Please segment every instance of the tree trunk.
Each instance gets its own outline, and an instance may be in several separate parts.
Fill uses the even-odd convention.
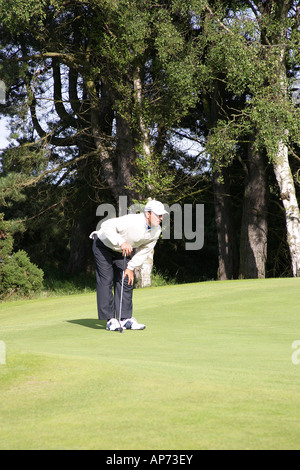
[[[219,261],[218,280],[225,280],[236,279],[238,276],[238,254],[236,238],[236,232],[234,226],[233,216],[230,195],[228,171],[227,167],[222,169],[222,174],[215,172],[213,177],[214,181],[214,194],[215,216],[217,230],[219,253]]]
[[[106,145],[105,139],[105,135],[101,128],[101,117],[99,111],[99,99],[97,89],[95,82],[90,78],[87,82],[87,89],[89,94],[90,100],[90,114],[91,126],[92,134],[97,151],[98,156],[102,171],[106,181],[108,184],[116,201],[117,201],[120,194],[120,189],[111,157],[110,151]]]
[[[287,238],[290,252],[293,276],[298,278],[300,275],[300,214],[295,189],[293,177],[290,168],[288,157],[288,147],[282,142],[280,142],[279,147],[278,154],[273,166],[277,182],[280,189],[280,194],[285,211],[287,234]]]
[[[154,251],[153,249],[151,253],[145,262],[140,268],[136,268],[135,271],[135,275],[137,283],[137,287],[142,288],[151,286],[151,276],[153,265],[153,261]]]
[[[240,278],[265,278],[265,267],[267,256],[267,233],[268,229],[267,218],[267,199],[266,164],[265,159],[261,152],[254,150],[253,143],[249,143],[248,156],[247,175],[245,183],[245,188],[241,231],[240,250]]]
[[[215,219],[217,231],[219,257],[218,280],[228,280],[238,278],[238,253],[235,227],[231,202],[230,191],[229,168],[221,164],[218,170],[214,171],[213,176]],[[224,107],[225,95],[224,86],[216,80],[214,89],[208,112],[211,130],[216,125]]]
[[[117,185],[120,189],[120,195],[126,195],[128,199],[128,203],[129,207],[133,203],[133,199],[137,199],[139,197],[130,188],[131,180],[132,176],[133,162],[136,156],[134,145],[134,139],[130,127],[124,118],[117,113],[116,118],[117,139],[116,152],[116,161]]]
[[[138,115],[139,131],[140,131],[142,147],[144,156],[150,159],[151,157],[151,149],[149,129],[144,121],[143,115],[142,110],[143,112],[143,107],[142,84],[140,67],[136,66],[133,73],[134,89],[134,95],[137,111],[138,109]]]
[[[140,67],[136,66],[134,70],[133,76],[134,86],[134,95],[136,106],[137,111],[138,109],[138,118],[140,137],[142,146],[143,156],[141,156],[148,160],[150,165],[151,159],[151,148],[149,130],[145,122],[144,121],[142,112],[143,108],[143,104],[141,72]],[[141,267],[135,270],[135,274],[137,281],[137,285],[140,287],[146,287],[151,286],[151,275],[153,264],[154,249],[153,251],[149,256]],[[151,195],[151,187],[148,187],[149,191]],[[149,172],[151,171],[151,167],[149,165]]]
[[[88,242],[87,244],[88,236],[86,226],[83,225],[81,221],[77,219],[74,223],[71,234],[70,239],[70,254],[67,267],[67,272],[70,274],[74,274],[87,271],[88,262],[90,261],[90,246]]]
[[[288,129],[285,130],[285,135],[279,143],[278,146],[278,152],[273,164],[275,176],[280,190],[281,197],[285,211],[287,234],[287,238],[290,252],[293,277],[300,277],[300,214],[294,183],[293,176],[290,168],[288,156],[288,148],[284,140],[288,135]],[[278,74],[280,82],[280,87],[283,99],[287,99],[287,92],[288,88],[287,79],[287,74],[285,62],[285,45],[282,45],[280,51],[280,58],[278,62]]]

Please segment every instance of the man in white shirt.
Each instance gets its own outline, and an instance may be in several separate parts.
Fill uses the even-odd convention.
[[[134,269],[141,266],[154,248],[161,233],[160,225],[163,215],[167,213],[162,203],[151,199],[146,205],[142,214],[130,214],[116,218],[109,219],[102,223],[100,230],[92,233],[89,238],[94,238],[93,249],[96,265],[97,299],[98,316],[100,320],[107,320],[106,330],[115,331],[120,329],[118,318],[120,318],[120,300],[122,285],[123,271],[125,271],[124,276],[121,321],[121,328],[126,329],[144,329],[145,325],[139,323],[132,316],[132,299],[134,279]],[[111,290],[114,285],[114,294]]]

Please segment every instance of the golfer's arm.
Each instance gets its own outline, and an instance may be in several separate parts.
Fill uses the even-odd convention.
[[[157,239],[155,239],[143,247],[139,249],[129,262],[127,266],[128,268],[129,269],[133,271],[137,268],[141,266],[145,262],[149,255],[156,245]]]
[[[101,228],[107,238],[112,244],[115,248],[120,248],[122,244],[126,242],[126,240],[119,233],[122,229],[123,228],[118,226],[118,224],[117,219],[109,219],[104,222],[101,226]]]

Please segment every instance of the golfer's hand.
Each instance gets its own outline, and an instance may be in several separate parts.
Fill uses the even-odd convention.
[[[126,256],[130,255],[133,250],[132,246],[127,242],[124,242],[121,246],[123,257],[126,253]]]
[[[134,281],[134,272],[131,270],[127,268],[125,271],[124,276],[124,280],[128,275],[128,285],[133,285]]]

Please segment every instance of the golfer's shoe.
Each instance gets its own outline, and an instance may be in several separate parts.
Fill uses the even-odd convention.
[[[124,320],[125,321],[121,322],[123,328],[127,330],[127,329],[138,330],[142,330],[146,328],[147,327],[143,324],[139,324],[135,318],[133,316],[132,318]]]
[[[120,324],[118,320],[115,318],[113,318],[108,321],[106,326],[106,330],[113,331],[118,331],[120,328]]]

